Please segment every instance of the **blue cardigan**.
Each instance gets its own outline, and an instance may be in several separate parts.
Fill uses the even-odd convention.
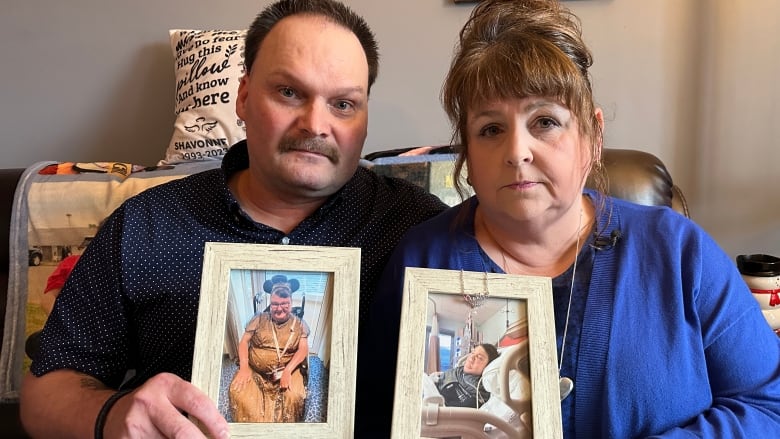
[[[598,213],[600,236],[608,236],[617,229],[622,235],[614,247],[595,253],[578,354],[574,417],[563,422],[573,422],[577,438],[679,437],[740,437],[759,438],[780,436],[780,339],[773,333],[733,262],[702,229],[688,219],[667,208],[641,206],[607,197],[603,211]],[[361,352],[358,403],[363,399],[359,391],[369,385],[364,371],[371,370],[372,396],[384,400],[371,414],[358,412],[384,428],[389,424],[403,284],[403,271],[406,266],[484,271],[472,225],[476,199],[471,199],[408,231],[389,262],[370,318],[372,347]],[[601,195],[587,190],[593,200]]]

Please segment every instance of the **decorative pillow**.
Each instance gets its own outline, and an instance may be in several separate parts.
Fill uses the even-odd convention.
[[[246,137],[245,128],[235,113],[235,104],[239,82],[245,70],[243,56],[246,30],[188,30],[174,29],[169,31],[175,66],[175,115],[174,132],[165,156],[158,164],[163,165],[202,160],[220,160],[230,146]]]

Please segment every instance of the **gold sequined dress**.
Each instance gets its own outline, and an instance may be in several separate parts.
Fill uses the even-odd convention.
[[[273,378],[273,370],[278,367],[284,367],[292,358],[297,351],[301,338],[307,338],[309,331],[305,322],[293,315],[285,323],[275,324],[268,313],[262,313],[253,319],[258,319],[258,323],[251,337],[249,345],[249,366],[252,371],[252,379],[255,385],[245,385],[240,391],[234,386],[235,380],[231,383],[229,391],[230,406],[234,422],[300,422],[303,418],[306,390],[300,366],[291,373],[291,384],[287,390],[280,391],[279,382]],[[247,332],[252,331],[253,321],[247,325]]]

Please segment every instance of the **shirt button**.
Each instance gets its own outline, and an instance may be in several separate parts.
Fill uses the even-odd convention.
[[[287,236],[284,236],[281,240],[281,244],[285,245],[289,244],[290,240],[291,239]]]

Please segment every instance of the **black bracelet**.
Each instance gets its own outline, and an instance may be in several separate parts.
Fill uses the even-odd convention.
[[[103,432],[108,413],[113,406],[119,399],[132,391],[132,389],[125,389],[116,392],[106,400],[97,416],[95,424],[94,435],[94,439],[103,439]]]

